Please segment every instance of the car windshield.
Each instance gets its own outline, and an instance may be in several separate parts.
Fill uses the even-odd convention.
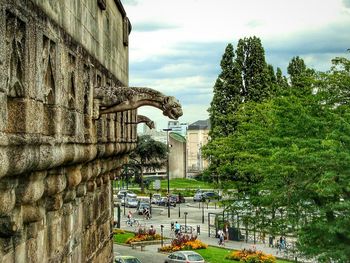
[[[200,261],[204,259],[199,255],[195,254],[191,254],[187,256],[190,261]]]

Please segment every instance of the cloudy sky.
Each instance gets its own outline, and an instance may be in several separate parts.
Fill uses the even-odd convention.
[[[213,86],[220,71],[220,60],[228,43],[232,43],[235,47],[239,39],[255,35],[261,38],[265,50],[267,62],[275,67],[279,67],[285,72],[290,59],[294,56],[299,56],[303,58],[308,66],[323,71],[329,69],[331,57],[340,56],[348,56],[346,51],[350,46],[350,0],[168,0],[121,0],[132,25],[129,44],[130,86],[150,87],[166,94],[176,96],[183,106],[184,114],[178,121],[190,123],[209,117],[207,112],[212,96]],[[139,114],[146,115],[155,121],[158,129],[166,128],[168,119],[157,109],[146,107],[139,109]]]

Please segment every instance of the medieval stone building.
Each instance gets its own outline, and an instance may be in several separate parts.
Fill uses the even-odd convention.
[[[166,116],[175,119],[182,114],[181,107],[175,99],[148,88],[128,88],[128,38],[131,26],[120,0],[0,0],[0,262],[112,262],[112,227],[113,221],[112,182],[118,175],[122,165],[127,161],[128,155],[136,146],[136,126],[139,121],[150,122],[148,118],[137,115],[137,108],[144,105],[151,105],[161,109]]]

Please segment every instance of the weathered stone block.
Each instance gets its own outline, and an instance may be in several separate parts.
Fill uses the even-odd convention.
[[[26,111],[27,109],[26,100],[22,98],[13,98],[9,97],[7,100],[8,117],[7,122],[7,132],[12,133],[22,133],[26,132]]]
[[[7,97],[4,93],[0,91],[0,131],[4,131],[6,127],[7,119],[7,106],[6,108],[7,102]]]

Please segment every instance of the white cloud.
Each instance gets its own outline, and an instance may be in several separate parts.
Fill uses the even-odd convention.
[[[230,43],[236,44],[239,38],[255,35],[261,38],[266,51],[267,61],[275,66],[281,67],[284,72],[291,58],[298,55],[304,58],[307,65],[320,70],[326,70],[332,57],[344,54],[350,43],[350,37],[348,33],[350,22],[350,0],[249,0],[242,1],[236,0],[132,0],[122,0],[124,7],[133,26],[133,30],[130,36],[129,55],[130,65],[130,85],[151,87],[169,95],[175,95],[183,105],[184,113],[183,122],[194,121],[207,118],[207,111],[212,95],[212,88],[220,68],[220,61],[226,45]],[[158,109],[148,109],[147,112],[165,127],[167,120]]]

